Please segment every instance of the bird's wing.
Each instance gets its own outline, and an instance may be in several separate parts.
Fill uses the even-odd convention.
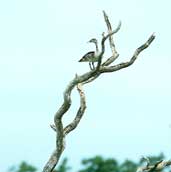
[[[79,60],[79,62],[83,62],[86,61],[84,62],[90,61],[92,61],[90,60],[94,57],[95,53],[94,51],[91,51],[87,53]]]

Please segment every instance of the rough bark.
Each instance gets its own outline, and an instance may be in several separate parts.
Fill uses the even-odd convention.
[[[111,23],[110,25],[109,19],[105,12],[103,11],[105,22],[107,26],[108,30],[107,32],[108,32],[106,36],[103,34],[101,41],[101,52],[99,56],[99,62],[98,60],[97,65],[94,69],[87,72],[86,73],[79,76],[77,75],[70,81],[65,90],[63,94],[63,102],[61,106],[56,113],[54,117],[54,124],[51,125],[51,127],[56,133],[56,147],[45,166],[43,170],[43,172],[52,172],[55,167],[56,166],[65,147],[65,139],[66,135],[76,128],[80,121],[85,111],[86,107],[85,95],[82,89],[82,85],[85,84],[89,83],[93,81],[98,78],[101,74],[105,73],[114,72],[121,69],[125,68],[133,64],[137,58],[139,54],[151,44],[155,38],[155,34],[152,34],[149,38],[143,45],[136,49],[131,59],[127,62],[125,62],[111,66],[110,65],[118,58],[119,54],[117,53],[113,38],[113,35],[119,31],[121,26],[121,22],[119,22],[119,23],[115,30],[112,30]],[[62,122],[62,118],[67,111],[68,111],[70,107],[72,102],[71,99],[71,92],[75,87],[76,85],[80,96],[80,106],[77,112],[75,117],[71,123],[64,127]],[[110,49],[111,47],[112,56],[110,57],[102,63],[103,58],[105,51],[105,43],[107,39],[109,39]]]

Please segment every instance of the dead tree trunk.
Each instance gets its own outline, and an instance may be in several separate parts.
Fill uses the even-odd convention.
[[[133,64],[137,58],[139,54],[151,44],[155,38],[154,34],[151,35],[145,43],[136,49],[133,55],[129,61],[113,65],[112,64],[119,56],[118,52],[116,50],[113,38],[113,35],[117,33],[120,29],[121,25],[121,21],[115,30],[112,30],[111,24],[110,23],[108,17],[104,11],[103,12],[104,17],[108,30],[108,32],[105,36],[104,32],[102,35],[101,44],[101,49],[98,60],[97,65],[95,68],[82,75],[77,75],[70,81],[65,90],[63,96],[63,103],[56,113],[54,117],[54,125],[50,126],[55,130],[56,134],[56,147],[54,151],[50,157],[43,170],[43,172],[52,172],[55,167],[56,166],[65,147],[65,138],[70,132],[76,128],[80,121],[83,115],[86,108],[86,104],[85,97],[84,93],[82,89],[82,85],[92,82],[94,80],[104,73],[114,72],[127,67]],[[71,105],[71,93],[72,91],[76,86],[80,96],[80,106],[77,112],[75,117],[71,123],[66,126],[63,126],[62,119],[64,115],[69,109]],[[108,38],[112,54],[108,59],[103,62],[102,61],[105,51],[105,43]]]
[[[157,162],[156,163],[151,165],[150,162],[149,158],[145,157],[142,158],[147,162],[146,166],[140,167],[139,166],[136,172],[152,172],[157,171],[160,172],[158,171],[165,169],[163,168],[167,167],[171,165],[171,160],[167,161],[162,160]]]

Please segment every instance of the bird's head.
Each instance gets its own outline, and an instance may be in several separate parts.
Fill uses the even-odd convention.
[[[97,44],[97,39],[93,38],[87,42],[89,43],[93,43]]]

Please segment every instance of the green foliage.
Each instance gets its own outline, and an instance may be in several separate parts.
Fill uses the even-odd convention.
[[[16,169],[16,167],[12,167],[9,171],[12,172],[34,172],[38,169],[37,168],[31,165],[30,165],[24,161],[23,162],[22,161]]]
[[[105,159],[100,156],[96,156],[96,157],[88,159],[84,159],[82,162],[83,167],[84,166],[82,170],[78,171],[81,172],[119,172],[118,165],[117,161],[114,159]]]
[[[138,162],[130,161],[132,160],[126,159],[123,163],[119,164],[116,159],[104,159],[104,158],[100,156],[97,156],[92,158],[86,159],[85,158],[82,162],[83,167],[82,168],[79,172],[136,172],[136,171],[139,166],[145,165],[142,163],[146,163],[143,159]],[[149,156],[150,164],[153,164],[163,159],[164,159],[164,153],[163,155],[162,153],[157,156]],[[162,171],[157,171],[160,172]]]
[[[127,159],[127,160],[124,161],[119,167],[120,170],[118,171],[123,172],[135,172],[138,166],[137,163],[136,163],[132,161]]]
[[[101,156],[96,156],[91,158],[85,159],[82,160],[82,166],[80,170],[77,171],[80,172],[136,172],[137,168],[137,167],[144,166],[145,166],[147,162],[143,159],[137,162],[132,161],[128,159],[127,159],[120,164],[116,159],[110,158],[105,158]],[[30,165],[24,161],[20,163],[18,167],[14,167],[10,168],[9,172],[36,172],[37,170],[34,166]],[[53,172],[69,172],[71,171],[71,167],[68,164],[68,160],[69,159],[65,158],[63,160]],[[148,156],[148,157],[150,161],[150,165],[154,164],[159,161],[164,159],[164,153],[163,155],[162,153],[157,156]],[[163,170],[159,171],[157,172],[163,172]]]

